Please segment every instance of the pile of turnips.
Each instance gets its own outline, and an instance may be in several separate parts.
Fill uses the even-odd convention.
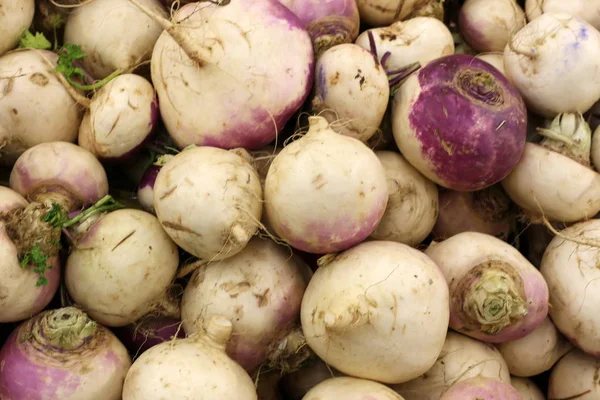
[[[0,399],[5,400],[476,400],[600,399],[600,267],[600,32],[600,0],[563,0],[0,0]]]

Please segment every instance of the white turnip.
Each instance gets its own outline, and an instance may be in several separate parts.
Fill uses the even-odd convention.
[[[455,235],[441,242],[430,245],[425,252],[441,269],[449,285],[451,303],[450,328],[480,340],[492,343],[500,343],[526,336],[542,323],[548,312],[548,286],[540,273],[518,250],[502,240],[487,234],[475,232],[464,232]]]
[[[65,282],[69,293],[73,300],[98,322],[111,327],[123,326],[132,323],[150,312],[163,312],[167,315],[178,316],[177,306],[171,299],[168,290],[177,270],[179,259],[178,249],[161,227],[156,217],[144,211],[131,209],[122,209],[110,212],[94,221],[74,239],[74,246],[67,259],[65,274]]]
[[[439,356],[433,367],[416,379],[400,384],[390,386],[407,400],[438,400],[444,392],[457,383],[478,376],[495,379],[510,384],[510,377],[507,365],[499,351],[491,345],[452,331],[448,331],[445,343]]]
[[[546,400],[544,395],[540,389],[530,379],[526,378],[514,377],[514,375],[511,379],[511,384],[517,391],[521,396],[522,400]]]
[[[335,46],[326,51],[318,58],[315,68],[315,94],[311,104],[313,113],[318,114],[326,118],[331,124],[332,129],[342,134],[356,138],[364,142],[371,138],[378,129],[382,121],[388,105],[390,91],[388,78],[386,72],[370,52],[355,44],[348,43]]]
[[[147,10],[139,0],[128,0],[152,15],[165,29],[154,47],[151,62],[152,80],[157,91],[161,116],[169,133],[180,148],[193,144],[219,147],[228,149],[240,147],[251,149],[259,148],[271,142],[286,123],[304,102],[312,87],[314,54],[311,39],[298,17],[277,1],[265,0],[199,3],[188,4],[178,9],[171,22]],[[279,62],[270,62],[276,58]]]
[[[356,377],[387,383],[401,383],[416,378],[433,366],[442,349],[448,328],[449,312],[448,287],[439,269],[433,261],[421,252],[401,243],[384,241],[368,241],[334,256],[330,255],[320,259],[320,267],[314,274],[308,285],[301,305],[301,319],[303,331],[308,345],[321,359],[341,372]]]
[[[215,147],[203,146],[186,149],[166,162],[157,175],[153,191],[155,212],[162,226],[170,237],[183,249],[196,257],[209,261],[213,261],[230,257],[240,252],[257,231],[262,214],[263,194],[258,173],[248,160],[252,158],[243,149],[229,151]]]
[[[472,191],[484,189],[500,181],[507,176],[520,159],[525,146],[527,119],[525,104],[518,93],[503,74],[488,63],[469,55],[451,55],[435,59],[407,78],[394,95],[392,112],[394,137],[399,149],[411,164],[427,177],[441,186],[458,191]]]
[[[482,0],[466,0],[461,7],[459,17],[459,29],[462,36],[472,49],[478,52],[488,52],[503,51],[511,36],[517,32],[525,26],[527,21],[523,10],[516,0],[498,0],[494,1]]]
[[[4,400],[17,400],[26,399],[37,400],[50,399],[73,400],[120,400],[124,380],[131,363],[131,359],[124,346],[111,331],[92,320],[82,311],[74,307],[66,307],[43,312],[22,323],[11,335],[0,351],[0,397]]]
[[[350,377],[338,377],[331,378],[320,383],[311,389],[301,400],[335,400],[339,399],[350,400],[404,400],[402,397],[386,386],[380,383],[369,380]]]
[[[371,237],[378,240],[396,241],[412,246],[420,244],[430,233],[438,217],[439,204],[437,186],[426,178],[406,161],[402,155],[391,151],[380,151],[375,153],[386,170],[388,180],[389,198],[385,213]]]
[[[600,68],[597,68],[596,59],[593,55],[600,51],[600,32],[585,21],[570,14],[562,13],[548,13],[534,19],[512,36],[504,52],[504,62],[506,73],[510,80],[519,91],[531,111],[553,119],[558,113],[573,112],[585,113],[600,97]]]
[[[497,345],[499,350],[507,364],[511,374],[520,377],[529,377],[540,374],[548,370],[565,354],[574,347],[557,330],[550,318],[546,318],[538,327],[526,336],[520,339],[513,341],[508,341]]]
[[[35,0],[21,0],[17,1],[11,0],[0,0],[0,56],[8,51],[17,47],[22,34],[32,23],[35,11]]]
[[[477,54],[477,58],[490,64],[500,71],[506,76],[504,65],[504,57],[502,52],[496,52],[498,53],[493,53]]]
[[[548,400],[572,399],[581,400],[595,400],[599,398],[600,394],[599,376],[598,372],[600,369],[600,359],[586,354],[578,349],[573,349],[557,362],[551,372],[548,387]]]
[[[357,0],[361,21],[370,26],[379,27],[389,25],[396,21],[405,20],[420,16],[434,16],[439,19],[443,19],[443,4],[437,0]]]
[[[532,20],[546,13],[555,13],[559,12],[563,13],[567,13],[586,20],[597,29],[600,29],[600,1],[596,0],[525,0],[525,10],[528,20]]]
[[[522,400],[518,391],[509,383],[505,383],[492,378],[477,377],[462,381],[452,387],[441,396],[439,400]]]
[[[364,240],[375,230],[385,211],[389,195],[385,169],[373,151],[357,139],[333,131],[324,117],[309,117],[310,127],[306,135],[283,148],[270,165],[265,182],[265,211],[269,224],[276,233],[294,248],[310,253],[325,254],[344,250]]]
[[[200,397],[205,400],[222,400],[226,399],[247,400],[257,400],[257,394],[253,381],[241,366],[229,358],[225,352],[225,347],[232,334],[232,324],[226,317],[213,316],[207,323],[203,332],[184,339],[177,339],[154,346],[143,353],[133,364],[128,373],[124,383],[122,400],[177,399],[192,399]]]

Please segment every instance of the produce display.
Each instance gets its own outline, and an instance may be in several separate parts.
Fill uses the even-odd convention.
[[[0,0],[0,400],[600,400],[600,3],[595,0]]]

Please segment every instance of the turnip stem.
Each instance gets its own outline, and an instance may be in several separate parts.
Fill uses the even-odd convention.
[[[54,348],[64,350],[73,350],[80,347],[93,337],[97,326],[83,311],[73,307],[66,307],[45,315],[32,329],[32,334],[39,344],[49,344]]]

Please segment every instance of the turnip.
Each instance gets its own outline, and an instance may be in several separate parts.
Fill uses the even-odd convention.
[[[170,298],[169,287],[176,274],[179,261],[178,249],[161,227],[156,217],[144,211],[131,209],[123,209],[110,212],[93,222],[74,239],[74,246],[67,259],[65,274],[65,283],[71,298],[95,320],[107,326],[114,327],[127,325],[152,312],[164,313],[173,316],[178,316],[177,304]]]
[[[270,143],[291,117],[303,104],[312,86],[314,56],[311,39],[300,20],[288,9],[277,1],[269,0],[193,3],[183,6],[175,13],[173,23],[150,11],[138,0],[128,0],[153,16],[165,29],[154,47],[151,62],[152,81],[157,91],[161,116],[168,131],[180,149],[192,144],[228,148],[256,149]],[[278,62],[268,61],[277,58]]]
[[[83,67],[93,76],[98,79],[104,78],[117,70],[127,70],[150,59],[153,48],[163,29],[160,24],[155,21],[127,0],[104,0],[85,2],[77,6],[69,13],[64,32],[64,42],[79,45],[87,55],[82,61]],[[167,17],[167,12],[158,0],[137,0],[143,5],[162,17]]]
[[[14,322],[23,320],[38,313],[47,306],[56,292],[60,282],[60,267],[58,257],[54,256],[47,260],[47,266],[51,267],[49,271],[45,271],[44,278],[47,284],[43,285],[37,283],[43,283],[35,269],[36,265],[29,263],[24,264],[19,260],[17,247],[10,236],[10,228],[8,232],[3,218],[10,212],[18,209],[22,210],[26,208],[28,203],[19,193],[0,185],[0,218],[3,222],[0,225],[0,277],[0,322]]]
[[[449,55],[454,53],[454,42],[451,32],[440,20],[430,17],[416,17],[403,21],[399,21],[384,27],[368,29],[361,33],[356,40],[356,44],[370,51],[372,44],[370,38],[372,34],[374,47],[377,51],[379,61],[383,64],[387,71],[392,71],[400,69],[414,63],[424,65],[437,58]]]
[[[147,139],[157,124],[158,114],[158,106],[154,89],[151,83],[141,76],[133,74],[123,74],[113,79],[99,89],[91,101],[88,109],[79,128],[78,144],[102,160],[120,160],[134,154]]]
[[[312,357],[298,369],[282,376],[280,382],[281,391],[286,395],[289,400],[301,400],[308,391],[318,384],[330,378],[343,376],[345,375],[332,368],[316,357]]]
[[[511,374],[520,377],[529,377],[540,374],[548,370],[565,354],[573,347],[558,331],[550,319],[546,318],[537,328],[526,336],[518,340],[505,342],[497,345],[498,348],[507,364]]]
[[[511,202],[498,183],[488,188],[472,192],[461,192],[450,190],[441,190],[439,196],[439,215],[433,229],[433,234],[436,240],[443,240],[456,234],[467,231],[485,233],[497,237],[503,240],[507,240],[511,229]]]
[[[442,395],[439,400],[522,400],[518,391],[508,383],[505,383],[492,378],[477,377],[462,381],[451,388]]]
[[[146,171],[143,175],[137,190],[137,199],[143,210],[154,214],[154,185],[158,174],[162,166],[155,165],[153,164],[148,167]]]
[[[40,400],[44,399],[79,400],[120,400],[124,380],[131,363],[127,350],[111,331],[93,321],[82,311],[73,307],[65,307],[40,313],[20,325],[11,335],[0,351],[0,397],[4,400],[19,400],[23,399]]]
[[[596,0],[571,0],[567,1],[563,0],[525,0],[525,10],[530,21],[546,13],[555,13],[559,12],[571,14],[576,17],[581,18],[586,20],[597,29],[600,29],[600,1]]]
[[[590,218],[600,211],[600,175],[590,167],[590,157],[591,135],[590,129],[580,113],[567,113],[556,116],[549,129],[537,129],[545,137],[539,144],[527,143],[523,156],[511,173],[501,183],[506,192],[532,222],[539,222],[545,218],[551,221],[570,223]]]
[[[163,342],[176,338],[185,338],[185,333],[181,326],[181,320],[171,317],[147,315],[133,323],[116,329],[117,335],[130,352],[136,356],[136,357],[151,347]]]
[[[540,269],[550,288],[550,299],[552,306],[550,310],[550,316],[559,331],[580,349],[594,356],[600,356],[600,339],[596,333],[600,326],[600,320],[596,311],[596,305],[599,294],[595,288],[600,276],[600,271],[597,267],[597,260],[600,253],[600,249],[597,245],[599,239],[597,231],[600,227],[600,220],[593,219],[588,221],[576,223],[563,230],[551,241],[544,254],[541,264]]]
[[[502,240],[487,234],[475,232],[464,232],[455,235],[441,242],[430,245],[425,252],[441,269],[449,286],[451,303],[450,328],[477,339],[491,343],[500,343],[521,338],[529,334],[546,318],[548,311],[548,286],[539,271],[516,249]]]
[[[339,377],[329,379],[320,383],[311,389],[301,400],[334,400],[338,399],[351,400],[362,400],[366,399],[373,400],[404,400],[402,397],[389,388],[382,384],[369,380],[363,379],[359,379],[352,377]]]
[[[340,44],[329,49],[322,54],[317,61],[315,69],[315,95],[311,104],[313,113],[323,116],[330,122],[333,129],[342,134],[366,141],[377,131],[383,119],[388,104],[390,92],[388,77],[385,70],[378,62],[373,60],[374,56],[370,52],[355,44]]]
[[[373,151],[357,139],[336,133],[322,116],[309,117],[309,129],[306,135],[283,148],[270,165],[265,182],[265,211],[269,224],[276,233],[294,248],[310,253],[325,254],[344,250],[363,241],[375,230],[385,211],[389,195],[385,169]]]
[[[443,19],[443,4],[438,0],[357,0],[361,21],[368,25],[376,27],[389,25],[396,21],[405,20],[420,16],[434,16],[439,19]]]
[[[191,399],[200,397],[205,400],[221,400],[225,399],[248,400],[257,400],[257,394],[253,381],[241,366],[229,358],[225,352],[225,346],[232,333],[232,324],[226,317],[214,316],[208,322],[203,332],[184,339],[178,339],[156,345],[144,352],[133,364],[128,373],[124,383],[122,400],[177,399]]]
[[[214,147],[204,146],[187,149],[176,155],[165,164],[157,175],[153,191],[155,212],[162,226],[170,237],[183,249],[196,257],[209,261],[221,260],[239,253],[257,231],[262,214],[263,195],[258,173],[248,160],[252,157],[244,150],[229,151]]]
[[[596,171],[600,171],[600,133],[599,135],[600,129],[600,125],[598,125],[594,131],[592,137],[590,159],[591,163],[593,167]]]
[[[390,386],[407,400],[439,400],[443,393],[457,383],[478,376],[495,379],[507,383],[511,382],[508,368],[506,363],[497,349],[490,345],[449,330],[442,351],[433,367],[416,379],[400,384]]]
[[[82,111],[59,80],[54,69],[58,59],[57,54],[44,50],[20,49],[0,56],[0,143],[2,147],[0,151],[0,160],[3,164],[12,166],[18,156],[29,148],[41,143],[56,141],[74,142],[77,137],[77,133],[82,117]]]
[[[475,191],[491,186],[507,176],[520,159],[525,146],[527,119],[526,108],[519,94],[500,71],[487,63],[469,55],[450,55],[433,60],[407,79],[395,94],[392,107],[393,131],[396,143],[409,162],[429,179],[446,188],[462,191]]]
[[[506,73],[504,67],[504,58],[503,53],[498,52],[496,53],[491,53],[479,54],[478,53],[477,58],[490,64],[500,71],[501,72],[506,76]]]
[[[572,399],[581,400],[596,400],[600,394],[599,376],[598,372],[600,369],[600,359],[586,354],[578,349],[574,349],[561,358],[551,371],[548,388],[548,400]]]
[[[227,344],[227,354],[250,372],[256,369],[262,362],[276,356],[280,344],[285,346],[286,337],[295,327],[298,320],[302,298],[310,276],[310,270],[300,259],[291,255],[289,250],[269,240],[254,237],[241,252],[222,261],[206,264],[195,272],[185,290],[182,300],[182,318],[184,330],[188,336],[201,330],[206,321],[214,315],[221,315],[231,319],[233,327],[233,337]]]
[[[380,222],[371,237],[378,240],[396,241],[412,246],[420,244],[430,233],[437,219],[439,207],[437,186],[426,178],[406,161],[402,155],[389,151],[375,152],[384,167],[388,178],[388,186],[390,194],[386,210]]]
[[[22,34],[31,24],[33,20],[35,9],[35,0],[22,0],[18,1],[10,0],[0,0],[0,56],[8,51],[17,47]]]
[[[547,400],[542,392],[530,379],[517,377],[511,377],[511,384],[517,391],[521,396],[522,400]]]
[[[311,37],[315,54],[316,58],[324,51],[336,45],[344,43],[352,43],[358,37],[360,21],[358,8],[355,0],[278,0],[295,14],[302,21]]]
[[[406,245],[387,241],[369,241],[360,244],[335,256],[330,255],[320,259],[320,267],[315,273],[309,283],[302,302],[301,311],[302,328],[308,345],[321,359],[341,372],[359,378],[369,379],[384,383],[401,383],[416,378],[431,368],[442,350],[448,326],[449,314],[448,287],[439,269],[433,261],[421,252]]]
[[[504,52],[506,74],[522,95],[530,110],[544,116],[552,118],[560,113],[573,112],[586,112],[600,97],[600,70],[597,66],[595,58],[588,56],[600,51],[600,32],[584,20],[565,13],[549,13],[536,18],[512,36]]]
[[[485,0],[466,0],[460,9],[459,20],[459,26],[460,32],[465,40],[472,48],[478,52],[488,52],[503,51],[512,35],[516,33],[526,25],[526,18],[523,9],[517,4],[516,0],[497,0],[492,2]]]

